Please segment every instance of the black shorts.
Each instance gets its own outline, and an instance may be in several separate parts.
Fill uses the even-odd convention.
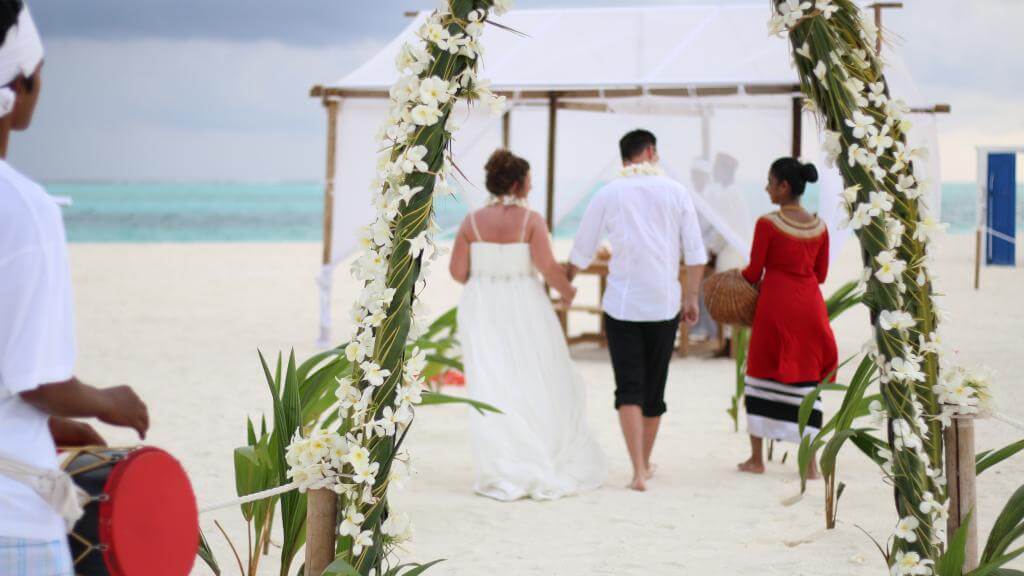
[[[609,350],[616,380],[615,401],[616,410],[623,405],[639,405],[645,418],[661,416],[667,409],[664,399],[669,364],[675,347],[675,340],[679,325],[679,317],[667,321],[637,322],[617,320],[606,314],[604,316]]]

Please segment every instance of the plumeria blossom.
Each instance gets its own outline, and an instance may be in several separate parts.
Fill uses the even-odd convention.
[[[916,517],[908,516],[900,520],[894,532],[895,536],[904,540],[910,543],[917,542],[917,537],[916,531],[919,527],[920,523]]]
[[[897,551],[891,570],[891,576],[915,576],[922,575],[926,576],[933,574],[931,566],[934,563],[930,560],[922,560],[920,556],[917,552],[909,552]]]
[[[905,311],[899,310],[894,311],[890,310],[884,310],[879,316],[879,323],[884,330],[889,331],[894,330],[901,331],[905,331],[915,327],[917,323],[911,314]]]
[[[411,536],[411,523],[408,514],[402,513],[391,513],[388,517],[381,525],[381,531],[386,535],[400,542],[408,540]]]
[[[826,154],[826,162],[829,167],[833,167],[837,159],[842,153],[841,133],[827,130],[824,133],[824,139],[823,148]]]
[[[373,546],[373,542],[372,538],[373,534],[371,531],[363,531],[354,537],[353,541],[352,550],[353,554],[357,556],[361,555],[365,547]]]
[[[881,282],[887,284],[895,282],[899,279],[906,269],[906,263],[899,259],[893,250],[888,250],[878,254],[875,258],[878,268],[875,272],[875,277]]]
[[[827,89],[828,85],[824,83],[827,71],[827,67],[824,61],[819,60],[815,66],[813,72],[820,82],[823,82],[822,86]]]
[[[827,20],[831,18],[840,8],[833,3],[833,0],[817,0],[815,4],[815,8],[820,11],[822,16]]]
[[[794,0],[784,0],[778,4],[778,10],[784,24],[787,28],[791,28],[799,22],[805,15],[805,11],[812,9],[812,3],[808,1]]]
[[[853,117],[845,120],[846,125],[852,128],[853,138],[862,139],[868,134],[868,129],[874,125],[874,118],[859,111],[854,111]]]

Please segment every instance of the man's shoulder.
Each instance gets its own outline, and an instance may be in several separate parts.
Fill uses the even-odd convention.
[[[54,213],[59,222],[59,209],[54,201],[40,185],[14,169],[4,162],[0,162],[0,228],[3,232],[1,250],[15,250],[45,242],[46,231],[41,229],[54,218],[47,218]]]

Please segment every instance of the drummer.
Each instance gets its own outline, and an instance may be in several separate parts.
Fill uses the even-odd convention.
[[[66,239],[59,207],[39,185],[6,163],[10,133],[28,128],[41,88],[42,45],[27,8],[21,0],[0,0],[0,147],[0,572],[5,576],[72,575],[72,569],[65,528],[80,511],[62,474],[40,483],[58,469],[55,445],[103,444],[102,438],[87,424],[70,419],[94,417],[109,424],[134,428],[142,438],[149,426],[146,406],[128,386],[101,390],[82,383],[73,376],[76,351]]]

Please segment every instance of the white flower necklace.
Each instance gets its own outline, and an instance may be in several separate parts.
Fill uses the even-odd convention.
[[[489,199],[487,203],[488,206],[515,206],[527,209],[529,209],[529,204],[526,198],[510,195],[495,196],[493,194]]]
[[[642,162],[644,163],[633,164],[623,167],[619,174],[621,177],[644,176],[660,176],[664,175],[664,171],[657,165],[647,162]]]

